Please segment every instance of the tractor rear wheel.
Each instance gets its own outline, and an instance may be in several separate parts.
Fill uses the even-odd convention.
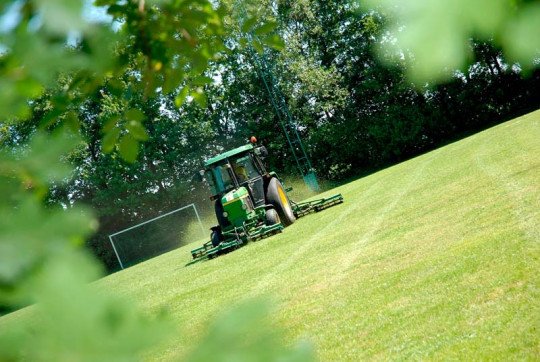
[[[283,225],[288,226],[292,224],[296,219],[289,199],[281,183],[277,178],[273,177],[270,181],[267,188],[266,195],[266,199],[267,203],[273,205],[279,216]]]

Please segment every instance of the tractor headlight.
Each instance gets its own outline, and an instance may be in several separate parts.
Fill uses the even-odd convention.
[[[246,205],[248,204],[243,203],[241,207],[242,207],[243,210],[246,210],[248,206]]]
[[[228,217],[228,213],[227,212],[223,212],[223,216],[226,217]]]

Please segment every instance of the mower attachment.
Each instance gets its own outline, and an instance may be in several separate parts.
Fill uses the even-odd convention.
[[[191,253],[193,260],[186,265],[190,265],[203,260],[211,259],[215,257],[229,252],[235,250],[251,241],[256,241],[269,236],[273,235],[282,231],[284,227],[281,223],[269,226],[265,225],[259,227],[253,228],[248,232],[246,227],[236,228],[229,232],[223,232],[223,237],[226,239],[218,245],[214,247],[211,241],[205,243],[202,247],[192,250]]]
[[[293,207],[293,211],[296,218],[299,218],[314,212],[318,212],[338,204],[343,203],[343,197],[341,194],[337,194],[328,198],[319,199],[311,201],[306,202],[296,203],[291,201]]]

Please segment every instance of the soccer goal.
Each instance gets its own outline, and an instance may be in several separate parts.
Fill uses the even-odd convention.
[[[109,239],[118,260],[120,267],[124,269],[167,252],[194,241],[198,240],[207,236],[195,204],[190,204],[146,221],[109,235]]]

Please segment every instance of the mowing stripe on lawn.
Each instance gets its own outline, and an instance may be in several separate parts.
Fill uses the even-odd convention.
[[[537,226],[540,224],[538,208],[532,212],[528,211],[526,196],[531,196],[527,192],[530,188],[518,180],[509,176],[507,170],[490,161],[489,147],[494,143],[496,134],[492,133],[480,146],[475,158],[480,169],[492,180],[493,184],[503,190],[506,195],[513,210],[513,214],[516,221],[526,237],[532,241],[540,241],[540,230]],[[516,149],[522,150],[521,146],[514,136],[513,138],[503,139],[505,144],[516,143],[512,145]],[[522,172],[528,171],[530,169],[538,169],[537,175],[540,175],[540,162],[536,162],[532,165],[527,164],[528,168]],[[540,199],[530,200],[533,205],[535,204],[540,207]],[[531,124],[538,126],[539,123],[532,119]],[[540,154],[540,146],[538,150],[538,154]],[[506,125],[513,126],[516,124]],[[536,194],[532,193],[533,197]]]
[[[403,198],[403,197],[409,193],[411,189],[418,181],[424,173],[425,168],[431,164],[439,155],[440,151],[438,150],[432,153],[429,158],[424,161],[415,171],[409,181],[394,198],[393,201],[382,209],[372,223],[370,228],[359,239],[357,243],[350,244],[352,247],[337,264],[340,266],[337,273],[334,278],[329,281],[331,285],[338,286],[348,274],[350,268],[363,252],[362,246],[370,242],[378,231],[380,231],[388,215],[393,211]]]
[[[315,242],[325,235],[328,230],[333,228],[348,216],[358,210],[363,206],[363,202],[359,202],[354,205],[342,209],[339,214],[332,222],[328,223],[309,238],[301,243],[294,253],[269,272],[254,285],[248,295],[252,296],[257,295],[266,290],[269,285],[275,280],[275,276],[290,268],[299,259],[317,243]],[[380,184],[376,179],[371,184],[362,194],[362,201],[372,195],[373,191],[375,191]],[[331,209],[336,211],[343,207],[339,205]],[[360,189],[362,185],[360,183],[354,190]],[[347,203],[346,198],[344,203]]]

